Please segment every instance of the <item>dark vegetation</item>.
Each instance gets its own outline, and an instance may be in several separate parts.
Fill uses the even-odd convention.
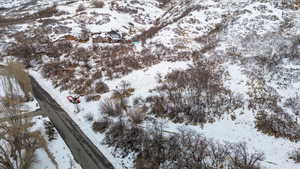
[[[115,91],[111,99],[106,101],[100,105],[100,111],[107,116],[100,121],[94,122],[93,127],[94,131],[105,132],[105,138],[103,143],[116,149],[114,155],[124,158],[131,153],[136,153],[135,168],[140,169],[156,169],[160,168],[167,169],[198,168],[200,169],[205,168],[209,169],[211,168],[260,169],[259,162],[264,159],[264,154],[256,152],[251,154],[244,143],[232,144],[220,144],[206,138],[194,132],[188,131],[183,129],[176,133],[165,131],[162,123],[159,123],[154,119],[149,118],[146,114],[149,104],[144,104],[146,101],[140,98],[136,98],[132,107],[127,104],[127,100],[130,95],[130,83],[122,82],[118,90]],[[178,75],[181,78],[191,78],[188,73],[191,72],[197,74],[201,72],[207,73],[206,69],[194,70],[198,66],[194,65],[189,69],[185,71],[168,74],[166,78],[171,90],[178,88],[183,94],[185,89],[181,89],[178,87],[184,87],[186,82],[192,79],[182,79],[180,85],[178,79],[172,82]],[[188,99],[184,101],[189,104],[190,95],[186,94],[179,96],[173,93],[169,95],[165,94],[160,94],[160,96],[165,96],[165,98],[158,97],[153,97],[147,98],[148,102],[152,103],[155,99],[161,105],[155,107],[155,110],[164,109],[164,106],[171,107],[172,101],[171,96],[178,96],[179,100],[174,99],[180,106],[184,106],[181,100]],[[211,98],[223,98],[225,88],[214,83],[218,80],[219,85],[223,73],[220,67],[218,71],[209,66],[211,72],[216,72],[221,71],[220,76],[213,80],[205,76],[201,80],[208,79],[209,83],[199,84],[198,88],[186,90],[193,94],[196,94],[193,92],[202,89],[200,93],[204,92],[208,89],[200,86],[214,85],[218,86],[218,93],[221,92],[221,96],[211,96]],[[213,102],[207,102],[211,107],[205,109],[213,111],[203,115],[203,119],[214,118],[212,114],[221,108],[215,109]],[[192,95],[193,104],[190,104],[191,108],[197,107],[196,96],[201,97],[202,95]],[[139,125],[145,120],[153,124],[145,129]],[[190,118],[195,121],[199,119],[193,117],[200,116],[191,113],[181,114],[188,117],[192,114]],[[117,121],[112,122],[112,118],[118,117]],[[215,64],[206,61],[205,65]],[[191,84],[199,83],[199,79]],[[217,117],[223,115],[216,112]],[[176,114],[172,117],[180,117],[180,115]],[[203,74],[199,74],[198,78],[203,76]],[[164,89],[159,92],[165,92]],[[200,122],[204,123],[204,119]],[[208,99],[201,99],[206,101]]]
[[[257,111],[255,124],[257,129],[262,132],[269,135],[277,137],[281,137],[286,138],[292,141],[296,141],[296,142],[300,140],[300,126],[295,117],[284,110],[280,104],[281,98],[275,89],[267,85],[264,80],[260,79],[261,80],[252,80],[250,84],[250,89],[249,94],[250,98],[249,103],[249,109],[255,112]],[[286,100],[286,106],[294,107],[291,101],[296,98],[291,98]]]
[[[107,129],[108,129],[112,122],[109,118],[105,117],[100,120],[94,122],[92,126],[93,130],[96,132],[101,132],[101,133],[105,131]]]
[[[42,18],[50,17],[56,15],[60,15],[63,13],[59,13],[57,10],[55,4],[54,6],[43,9],[33,14],[29,14],[24,16],[14,18],[10,18],[0,17],[0,27],[5,26],[13,25],[16,24],[20,24],[25,23],[29,21],[36,20]]]
[[[227,74],[224,68],[217,61],[200,60],[186,70],[184,71],[177,70],[170,73],[164,79],[160,80],[161,82],[159,86],[156,90],[159,94],[158,96],[151,97],[147,99],[151,104],[151,112],[158,116],[167,117],[176,122],[188,122],[196,124],[198,123],[203,124],[207,122],[212,122],[222,117],[224,113],[230,113],[243,105],[242,99],[237,96],[233,95],[232,91],[231,91],[224,86],[223,81],[226,78]]]
[[[298,149],[299,150],[295,150],[295,151],[291,153],[290,158],[291,159],[295,161],[296,163],[300,163],[300,150]]]
[[[4,97],[1,98],[1,102],[4,102],[5,104],[1,106],[1,112],[5,112],[6,117],[11,120],[0,123],[0,167],[2,169],[30,169],[36,161],[36,151],[41,148],[43,148],[52,162],[55,166],[55,168],[58,168],[58,165],[48,148],[47,143],[42,134],[39,130],[32,130],[33,123],[31,118],[22,116],[23,110],[20,110],[20,105],[24,103],[24,99],[20,99],[20,94],[15,88],[16,81],[17,81],[26,88],[22,88],[24,93],[30,93],[26,94],[29,98],[31,91],[31,86],[30,80],[28,76],[25,72],[24,67],[21,63],[10,61],[7,66],[3,68],[2,73],[2,81],[4,85],[2,86],[4,93]],[[18,116],[19,118],[14,118]],[[49,137],[52,139],[53,137]]]
[[[120,119],[120,120],[112,124],[106,133],[104,144],[115,147],[115,155],[126,157],[128,154],[133,152],[137,154],[137,157],[135,161],[135,168],[140,169],[145,169],[147,168],[156,169],[160,168],[167,169],[198,168],[200,169],[205,168],[215,168],[254,169],[259,169],[260,167],[259,162],[264,159],[264,153],[249,153],[245,144],[244,143],[234,144],[227,144],[223,145],[207,139],[200,135],[190,131],[182,130],[178,133],[174,133],[169,135],[166,135],[163,130],[162,125],[158,124],[154,124],[153,129],[149,131],[137,126],[128,124],[124,120]]]
[[[95,8],[103,8],[105,4],[102,0],[95,0],[93,1],[92,2],[92,3]]]

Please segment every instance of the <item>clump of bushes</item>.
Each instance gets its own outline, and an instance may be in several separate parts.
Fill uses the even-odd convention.
[[[296,163],[300,163],[300,149],[296,150],[295,151],[291,153],[290,158],[291,159],[295,161]]]
[[[102,81],[96,83],[95,91],[100,94],[101,94],[105,93],[109,91],[109,86],[108,88],[107,84]]]
[[[86,98],[87,103],[88,102],[93,101],[97,101],[101,99],[101,96],[99,95],[88,95]]]
[[[275,113],[270,113],[265,111],[261,111],[256,115],[256,119],[255,124],[257,129],[262,132],[269,135],[277,137],[281,137],[290,139],[292,141],[299,141],[300,139],[300,126],[297,121],[292,116],[287,113],[282,113],[284,112],[273,114]]]
[[[150,131],[146,131],[139,127],[126,123],[123,119],[113,123],[111,128],[106,133],[104,143],[115,148],[115,155],[121,155],[121,157],[125,157],[132,152],[137,154],[137,158],[135,161],[135,167],[140,169],[145,168],[149,168],[156,169],[160,168],[165,169],[199,168],[215,168],[254,169],[260,169],[260,164],[258,163],[264,159],[264,154],[259,152],[249,153],[249,152],[245,143],[231,144],[227,144],[223,145],[212,141],[192,131],[182,130],[178,133],[172,133],[167,136],[165,134],[161,124],[154,123],[153,127]]]
[[[108,129],[112,122],[109,118],[105,117],[104,118],[98,121],[95,121],[92,126],[92,129],[96,132],[101,132],[101,133],[105,131],[107,129]]]
[[[80,12],[86,10],[86,7],[82,4],[81,4],[77,7],[76,12]]]
[[[292,141],[298,141],[300,138],[300,126],[294,116],[284,111],[280,104],[281,98],[276,89],[272,88],[273,87],[267,85],[263,78],[253,79],[249,82],[250,88],[248,95],[249,95],[249,103],[248,108],[256,113],[256,117],[255,124],[257,129],[262,132],[268,135],[277,137],[281,137],[286,138]],[[289,99],[285,102],[285,106],[290,108],[293,110],[298,106],[294,102],[295,98]]]
[[[89,113],[85,114],[84,118],[88,121],[90,122],[94,120],[94,115],[92,113]]]
[[[300,115],[300,97],[298,93],[297,93],[295,97],[291,97],[286,100],[284,104],[284,106],[290,109],[292,113],[296,115]]]
[[[221,118],[224,113],[230,113],[243,105],[242,99],[232,94],[231,90],[225,87],[223,83],[227,73],[223,67],[216,61],[201,60],[196,63],[186,70],[176,70],[168,74],[164,79],[160,79],[160,84],[156,90],[159,94],[159,97],[155,97],[152,99],[148,99],[152,105],[152,111],[155,115],[168,117],[175,122],[182,122],[186,121],[192,123],[198,123],[203,124],[207,122],[212,122],[216,119]]]
[[[105,4],[102,0],[94,0],[93,2],[92,0],[92,5],[96,8],[103,8]]]
[[[58,13],[58,11],[56,5],[54,5],[52,6],[42,10],[38,11],[37,14],[39,17],[49,17],[53,16]]]
[[[127,114],[131,122],[136,125],[139,124],[141,124],[144,120],[146,117],[146,111],[147,107],[145,106],[141,107],[140,107],[134,110],[132,110]]]
[[[123,112],[123,110],[120,104],[118,103],[116,103],[109,99],[107,99],[103,101],[100,104],[100,112],[106,115],[114,117],[121,115]]]
[[[105,137],[104,144],[115,147],[116,153],[119,149],[120,154],[122,157],[126,157],[129,153],[134,152],[139,152],[143,149],[142,145],[144,141],[146,134],[143,129],[139,128],[140,127],[131,126],[127,125],[125,121],[121,119],[120,118],[117,122],[113,123],[107,132]]]

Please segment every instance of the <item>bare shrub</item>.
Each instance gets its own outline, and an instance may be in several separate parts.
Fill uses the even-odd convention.
[[[132,123],[136,125],[139,124],[141,124],[144,120],[146,117],[146,112],[145,114],[146,109],[145,111],[146,108],[142,107],[137,110],[134,110],[128,113],[128,116]]]
[[[105,117],[106,118],[100,119],[102,120],[96,121],[94,122],[92,127],[95,132],[101,132],[101,133],[105,131],[105,130],[109,128],[112,122],[110,119]]]
[[[260,167],[257,163],[263,160],[264,160],[264,153],[255,153],[251,154],[249,153],[245,143],[240,143],[238,144],[234,144],[232,147],[232,148],[230,156],[230,168],[239,169],[260,169]]]
[[[81,4],[77,7],[76,12],[80,12],[86,10],[86,7],[82,4]]]
[[[92,75],[92,79],[95,80],[96,80],[100,79],[103,75],[102,76],[102,71],[98,71],[96,72]]]
[[[135,159],[135,167],[139,169],[151,168],[152,169],[174,169],[191,168],[195,169],[212,168],[256,169],[260,169],[260,163],[264,158],[264,154],[259,152],[250,154],[244,143],[234,144],[228,144],[224,145],[216,143],[194,132],[182,129],[179,133],[172,133],[167,135],[164,133],[163,124],[154,122],[153,127],[146,131],[141,128],[127,124],[124,120],[120,119],[118,122],[114,123],[110,129],[106,133],[104,144],[115,147],[115,153],[119,153],[122,157],[126,157],[129,153],[133,152],[137,153],[137,159]]]
[[[119,121],[113,124],[112,124],[111,128],[107,131],[104,141],[105,144],[115,147],[115,150],[121,150],[120,154],[122,157],[126,157],[129,153],[134,152],[140,152],[142,149],[142,145],[146,134],[143,129],[137,127],[131,126],[127,126],[123,120],[119,118]]]
[[[252,78],[248,84],[250,87],[250,91],[249,89],[248,94],[250,98],[248,108],[251,110],[255,111],[264,110],[268,110],[271,112],[282,112],[282,108],[279,105],[280,100],[281,102],[281,98],[277,91],[273,87],[266,85],[265,79],[264,81],[262,77],[261,78],[253,79]]]
[[[154,100],[152,110],[157,109],[158,112],[152,112],[158,115],[163,115],[168,117],[176,122],[180,122],[187,121],[193,123],[198,123],[203,124],[207,122],[212,122],[216,119],[221,118],[225,112],[232,112],[236,109],[242,106],[242,100],[232,93],[229,89],[224,86],[223,81],[226,77],[227,72],[225,70],[218,62],[214,61],[200,60],[188,69],[183,71],[179,70],[176,70],[168,74],[163,82],[156,89],[162,98],[157,98],[160,100]],[[161,105],[161,101],[166,104]]]
[[[93,113],[89,113],[85,114],[84,118],[89,122],[93,121],[94,120],[94,116]]]
[[[127,106],[128,108],[127,102],[128,104],[128,99],[132,94],[134,92],[134,88],[132,88],[130,87],[130,83],[126,81],[121,81],[121,82],[118,88],[114,90],[111,98],[115,101],[115,105],[116,103],[123,111],[127,112]]]
[[[296,163],[300,163],[300,150],[298,149],[299,150],[295,150],[295,151],[291,153],[290,158],[291,159],[295,161]]]
[[[9,74],[15,77],[15,78],[25,95],[25,99],[28,100],[31,98],[31,93],[32,89],[31,85],[31,81],[28,75],[25,71],[25,66],[21,63],[17,62],[9,61],[5,69],[7,72]]]
[[[97,101],[101,99],[101,96],[99,95],[89,95],[87,96],[86,97],[86,101],[88,102],[93,101]]]
[[[105,4],[102,0],[93,0],[92,3],[92,5],[96,8],[103,8]]]
[[[36,59],[36,50],[32,44],[32,41],[26,37],[23,33],[20,33],[18,36],[17,43],[13,43],[7,50],[8,55],[16,56],[17,57],[23,59],[26,66],[30,66],[30,64],[31,60]]]
[[[277,137],[281,137],[290,139],[292,141],[299,141],[300,139],[300,126],[297,121],[297,120],[287,113],[282,112],[278,113],[271,113],[264,111],[260,111],[256,116],[255,124],[257,129],[262,132],[269,135]]]
[[[58,165],[54,158],[47,147],[47,143],[44,139],[40,131],[31,131],[32,124],[30,119],[25,118],[16,118],[17,116],[20,117],[22,112],[19,108],[19,106],[22,102],[16,98],[17,95],[13,89],[14,88],[11,75],[6,75],[2,79],[6,81],[6,85],[4,89],[6,100],[8,105],[0,107],[2,112],[5,112],[10,119],[8,122],[0,123],[0,129],[1,133],[0,138],[0,168],[11,169],[26,169],[31,167],[35,162],[35,153],[37,149],[42,148],[45,150],[53,164],[58,168]]]
[[[83,47],[80,47],[75,50],[74,51],[72,55],[73,58],[77,61],[79,61],[88,62],[90,57],[92,56],[92,52],[90,50]]]
[[[123,111],[120,105],[121,104],[116,103],[109,99],[108,99],[104,100],[104,101],[100,103],[100,111],[104,114],[115,117],[120,115],[124,112]]]
[[[38,11],[37,14],[39,17],[50,17],[56,14],[58,11],[56,7],[56,5],[54,5],[52,6],[42,10]]]
[[[95,87],[95,91],[100,94],[107,93],[109,90],[109,86],[108,88],[107,84],[102,81],[98,82],[97,82]]]
[[[297,93],[295,97],[291,97],[286,100],[284,104],[285,107],[290,108],[292,112],[296,115],[300,115],[300,97],[298,93]]]

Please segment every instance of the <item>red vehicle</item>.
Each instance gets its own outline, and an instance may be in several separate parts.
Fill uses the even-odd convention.
[[[67,98],[71,103],[75,104],[79,104],[80,102],[79,97],[67,96]]]

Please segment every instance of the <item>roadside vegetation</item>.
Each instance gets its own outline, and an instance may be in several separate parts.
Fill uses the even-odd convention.
[[[58,168],[57,164],[54,157],[50,152],[47,146],[47,142],[44,138],[40,131],[36,130],[31,130],[31,128],[34,124],[30,118],[23,118],[22,116],[23,110],[21,110],[21,105],[32,98],[31,91],[30,80],[28,76],[24,71],[24,67],[21,63],[11,61],[7,65],[2,72],[1,77],[2,83],[2,87],[5,93],[5,97],[1,99],[0,105],[1,111],[9,120],[0,123],[0,168],[7,169],[30,169],[33,164],[37,162],[35,154],[36,150],[41,148],[44,149],[55,166]]]
[[[30,68],[40,71],[44,78],[51,80],[54,86],[62,91],[67,91],[84,97],[85,101],[99,103],[100,120],[94,113],[88,112],[82,117],[90,123],[93,131],[104,135],[103,143],[115,149],[114,156],[127,157],[134,154],[135,169],[181,169],[185,168],[206,169],[262,169],[260,164],[264,159],[264,153],[249,151],[245,143],[219,143],[185,128],[168,132],[158,119],[163,119],[171,123],[197,126],[202,129],[208,123],[215,123],[225,118],[235,120],[237,113],[252,112],[255,120],[250,122],[257,131],[272,137],[287,139],[297,143],[300,139],[300,125],[298,121],[300,110],[300,94],[286,98],[280,94],[279,90],[286,88],[295,81],[299,80],[299,74],[294,73],[293,68],[285,68],[286,61],[299,64],[299,35],[288,36],[291,32],[287,31],[295,24],[288,15],[281,20],[275,15],[268,15],[267,6],[251,6],[254,10],[234,6],[224,13],[210,14],[216,12],[207,10],[214,5],[202,6],[204,3],[195,4],[189,0],[176,1],[172,0],[156,0],[155,5],[164,11],[159,17],[153,19],[138,6],[146,5],[139,1],[110,1],[94,0],[88,3],[76,3],[74,16],[68,15],[59,19],[52,17],[63,14],[55,6],[18,18],[0,17],[0,28],[37,20],[40,25],[9,36],[12,40],[2,55],[11,56],[21,61],[24,65],[14,62],[8,63],[5,76],[7,95],[2,101],[6,112],[12,114],[20,114],[19,105],[32,99],[29,79],[24,70]],[[38,131],[29,131],[32,124],[30,119],[13,119],[7,123],[0,125],[0,129],[4,134],[0,136],[5,146],[0,148],[0,153],[5,158],[0,158],[0,165],[23,166],[28,169],[34,162],[34,151],[43,147],[48,153],[46,142]],[[186,70],[174,70],[165,76],[157,75],[157,86],[149,92],[150,96],[143,98],[131,98],[135,91],[127,81],[122,81],[116,89],[107,85],[107,81],[121,78],[133,71],[145,68],[163,61],[182,61],[193,60],[192,64]],[[110,23],[114,19],[111,13],[107,14],[96,12],[102,8],[107,8],[115,12],[132,16],[132,22],[121,29],[128,29],[128,33],[119,32],[123,39],[116,41],[99,35],[104,32],[92,32],[86,27]],[[241,72],[248,77],[247,86],[248,93],[241,95],[227,85],[231,78],[228,71],[227,64],[234,64],[241,67]],[[265,25],[272,21],[280,23],[277,32],[246,31],[253,30],[252,23],[258,30]],[[295,3],[300,5],[300,0],[274,2],[276,8],[296,9]],[[45,122],[49,142],[57,136],[53,124]],[[17,96],[12,90],[14,82],[18,82],[25,95]],[[239,32],[239,42],[227,37],[230,33],[241,30],[240,23],[246,32]],[[244,25],[243,16],[254,13],[258,14]],[[296,162],[300,162],[298,149],[289,156]],[[170,34],[175,37],[169,41],[157,40],[162,33],[167,39]],[[201,21],[195,11],[203,12],[206,17]],[[79,32],[76,36],[69,23],[75,24]],[[135,25],[148,25],[143,29],[135,29]],[[226,6],[220,1],[219,5],[225,12]],[[107,98],[102,96],[111,92],[111,97]],[[207,25],[197,24],[205,21]],[[187,29],[195,25],[195,29]],[[22,136],[21,141],[15,141]],[[258,19],[257,24],[252,20]],[[229,44],[222,43],[230,40]]]

